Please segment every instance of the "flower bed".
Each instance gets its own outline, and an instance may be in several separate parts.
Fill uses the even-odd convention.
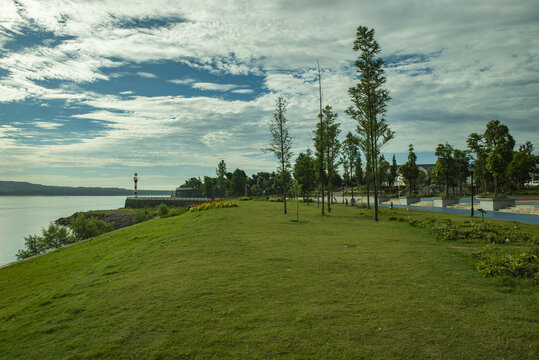
[[[230,200],[216,199],[218,200],[207,201],[205,202],[192,204],[189,209],[189,212],[201,211],[205,210],[209,210],[217,208],[236,207],[238,206],[238,204]]]

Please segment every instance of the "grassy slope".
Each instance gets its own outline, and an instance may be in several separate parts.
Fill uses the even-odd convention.
[[[506,292],[474,271],[468,252],[434,240],[429,234],[398,221],[382,221],[377,224],[359,214],[360,210],[335,206],[332,216],[321,218],[315,206],[301,206],[303,223],[289,222],[296,214],[282,215],[282,204],[243,201],[238,208],[221,209],[150,221],[5,268],[0,270],[0,358],[200,358],[292,358],[349,359],[368,358],[538,358],[538,294],[536,290]]]

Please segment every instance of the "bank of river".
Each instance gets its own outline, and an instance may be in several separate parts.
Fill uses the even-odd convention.
[[[123,208],[126,196],[0,196],[0,266],[16,260],[16,254],[18,250],[24,248],[24,237],[33,234],[40,234],[42,227],[47,226],[50,222],[62,217],[66,217],[76,212],[81,211],[114,209]]]

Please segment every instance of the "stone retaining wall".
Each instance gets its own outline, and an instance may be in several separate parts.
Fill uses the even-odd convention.
[[[460,200],[459,198],[433,198],[433,206],[436,207],[446,207],[450,205],[458,204]]]
[[[481,208],[488,211],[498,211],[498,210],[513,206],[515,205],[515,199],[503,198],[479,198]]]
[[[400,205],[408,205],[419,202],[420,201],[420,197],[414,197],[408,196],[406,197],[402,197],[399,199]]]

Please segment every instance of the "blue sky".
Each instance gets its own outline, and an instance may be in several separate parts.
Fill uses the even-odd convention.
[[[295,155],[312,146],[312,135],[317,113],[316,60],[321,63],[324,99],[339,115],[343,136],[357,126],[343,112],[351,104],[346,90],[357,82],[352,45],[359,24],[374,28],[386,63],[387,87],[392,95],[387,120],[397,136],[383,148],[388,158],[395,154],[399,163],[405,161],[409,142],[414,144],[420,162],[433,163],[436,144],[446,142],[462,149],[470,132],[483,132],[487,121],[497,119],[508,126],[517,143],[539,140],[539,8],[535,1],[307,1],[120,1],[0,0],[0,180],[15,180],[54,185],[131,187],[133,172],[139,172],[141,188],[170,190],[192,176],[214,175],[218,162],[223,158],[232,172],[237,166],[249,173],[275,170],[275,160],[259,151],[270,141],[266,122],[271,118],[276,97],[282,95],[289,99],[288,116]]]

